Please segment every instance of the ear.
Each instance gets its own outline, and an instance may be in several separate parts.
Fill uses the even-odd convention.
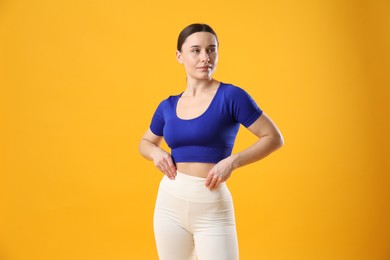
[[[181,64],[183,63],[182,60],[181,52],[177,50],[176,51],[176,57],[177,61]]]

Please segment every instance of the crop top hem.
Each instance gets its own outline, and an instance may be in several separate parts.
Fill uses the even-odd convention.
[[[195,146],[180,146],[182,147],[173,148],[171,149],[172,153],[172,157],[175,163],[180,162],[196,162],[215,163],[231,155],[232,147],[217,147]]]

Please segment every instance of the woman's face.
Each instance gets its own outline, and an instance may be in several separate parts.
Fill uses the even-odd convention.
[[[218,60],[217,43],[216,37],[212,33],[206,32],[196,32],[187,37],[182,46],[182,52],[176,51],[176,56],[178,61],[184,65],[188,79],[190,77],[196,79],[211,79],[212,74],[215,72]]]

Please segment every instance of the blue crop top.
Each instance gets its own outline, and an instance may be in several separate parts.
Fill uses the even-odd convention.
[[[197,162],[216,163],[225,158],[231,155],[233,147],[240,124],[248,127],[261,116],[262,111],[248,93],[241,88],[233,85],[221,82],[210,104],[205,112],[196,118],[188,119],[180,119],[176,113],[176,107],[178,100],[183,93],[169,97],[160,102],[151,120],[150,129],[155,135],[163,136],[167,144],[171,149],[171,155],[174,162]]]

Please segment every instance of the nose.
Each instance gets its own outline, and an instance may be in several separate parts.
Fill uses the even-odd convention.
[[[210,61],[210,57],[207,51],[204,51],[204,53],[202,57],[202,61],[205,62],[207,61],[208,63]]]

